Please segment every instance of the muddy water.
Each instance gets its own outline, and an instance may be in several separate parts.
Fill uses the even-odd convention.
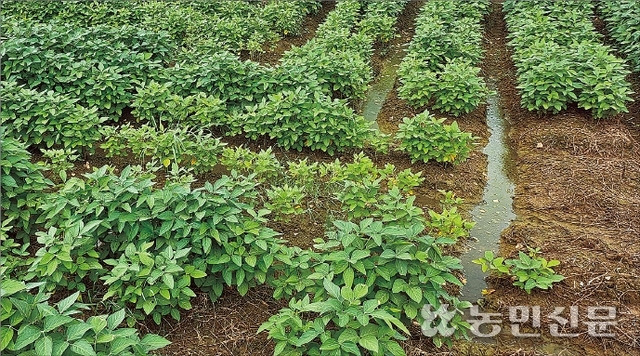
[[[501,232],[510,225],[511,221],[516,217],[512,208],[514,189],[514,185],[508,175],[508,168],[512,161],[506,140],[507,120],[503,117],[500,107],[500,101],[494,83],[488,82],[489,87],[495,93],[488,98],[487,115],[486,119],[490,134],[489,141],[483,152],[488,156],[487,183],[483,195],[483,201],[472,210],[472,219],[476,224],[470,232],[471,239],[468,245],[469,249],[460,257],[464,268],[467,282],[462,291],[462,299],[474,303],[482,297],[482,291],[488,287],[484,279],[486,275],[481,269],[479,265],[474,264],[472,260],[482,257],[485,251],[492,250],[497,255]]]
[[[378,129],[377,119],[380,112],[387,97],[393,88],[396,80],[398,67],[405,55],[404,47],[399,45],[388,46],[389,50],[381,69],[380,73],[369,89],[361,107],[359,108],[361,113],[367,121],[371,122],[373,128]]]

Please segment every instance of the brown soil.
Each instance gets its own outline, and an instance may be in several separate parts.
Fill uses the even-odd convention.
[[[578,305],[583,311],[588,306],[616,306],[618,315],[617,337],[612,339],[590,337],[585,333],[576,339],[558,338],[546,341],[556,343],[555,350],[568,355],[640,355],[640,245],[637,240],[640,232],[640,132],[630,124],[640,116],[637,93],[635,104],[630,106],[630,114],[599,121],[583,110],[573,108],[557,115],[537,115],[521,108],[519,95],[517,91],[515,69],[505,42],[506,30],[499,3],[494,3],[494,12],[487,21],[487,42],[493,48],[487,55],[485,71],[498,76],[498,88],[502,98],[502,106],[511,123],[509,138],[516,157],[513,175],[517,185],[514,203],[517,219],[508,230],[503,233],[500,253],[506,256],[513,256],[528,246],[541,248],[545,257],[561,260],[562,264],[557,270],[568,278],[547,292],[536,292],[528,295],[506,281],[493,279],[492,288],[496,290],[488,299],[492,307],[504,313],[508,305],[540,305],[543,310],[552,310],[556,306]],[[498,342],[531,351],[541,351],[540,346],[504,335],[498,338]]]
[[[200,355],[204,356],[267,355],[272,355],[274,346],[267,338],[266,333],[256,334],[259,326],[279,310],[286,306],[286,302],[276,301],[271,297],[273,291],[263,286],[250,289],[246,296],[240,296],[234,289],[226,289],[220,299],[213,304],[207,295],[200,293],[192,301],[193,309],[189,311],[181,311],[181,320],[177,322],[169,318],[162,323],[161,327],[151,327],[149,331],[165,335],[174,342],[162,350],[162,355],[178,355],[185,356]]]

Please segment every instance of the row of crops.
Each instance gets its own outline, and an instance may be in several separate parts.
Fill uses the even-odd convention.
[[[480,70],[478,66],[483,56],[482,40],[483,36],[482,22],[491,2],[484,0],[478,0],[462,2],[451,0],[434,0],[426,3],[416,21],[415,35],[408,49],[408,53],[400,65],[399,74],[401,85],[398,92],[400,97],[416,108],[428,106],[443,112],[458,116],[471,112],[485,101],[488,91],[483,79],[479,76]]]
[[[619,49],[623,53],[630,64],[634,67],[634,71],[640,73],[640,1],[636,0],[622,0],[613,2],[602,2],[598,3],[598,9],[607,24],[610,36],[616,41]]]
[[[94,143],[104,136],[100,130],[87,130],[102,123],[118,121],[124,108],[129,107],[137,122],[150,125],[161,131],[163,127],[217,130],[224,135],[242,135],[253,140],[266,136],[284,148],[321,150],[329,153],[371,145],[387,151],[391,140],[371,130],[365,121],[351,109],[347,99],[363,97],[372,76],[370,60],[375,42],[387,40],[393,36],[395,20],[407,2],[374,2],[342,1],[319,28],[316,37],[303,46],[285,53],[279,66],[265,67],[250,61],[240,61],[236,55],[226,51],[210,53],[210,48],[180,49],[167,33],[136,29],[130,26],[112,27],[107,25],[73,28],[54,20],[48,23],[22,23],[8,22],[5,26],[9,39],[3,44],[5,81],[1,90],[7,100],[2,102],[4,122],[11,122],[6,132],[21,136],[27,144],[38,143],[46,132],[45,144],[49,148],[55,145],[92,152]],[[453,157],[432,151],[421,158]],[[445,126],[432,120],[431,129],[443,131]],[[467,154],[455,154],[456,159],[443,160],[457,162],[465,159]],[[465,137],[460,144],[465,147],[471,140]],[[88,118],[80,122],[79,115],[84,115]]]
[[[117,27],[134,24],[139,28],[155,32],[165,31],[178,43],[187,47],[208,47],[213,50],[223,49],[233,51],[245,50],[260,51],[265,44],[273,43],[283,36],[300,32],[305,16],[319,8],[319,2],[314,0],[284,1],[271,1],[263,6],[256,2],[248,1],[214,1],[200,0],[187,2],[174,0],[170,1],[115,0],[113,1],[66,1],[60,2],[8,1],[3,4],[3,11],[17,21],[32,20],[43,22],[53,21],[76,27],[103,25]]]
[[[300,150],[305,147],[331,153],[353,147],[361,147],[372,135],[367,123],[350,108],[344,98],[363,96],[372,75],[369,61],[376,35],[371,29],[376,23],[369,15],[377,8],[370,4],[364,9],[358,1],[340,2],[316,32],[316,37],[303,46],[285,53],[279,66],[274,68],[264,67],[252,62],[242,62],[233,55],[222,53],[203,59],[198,55],[182,64],[166,69],[164,81],[153,82],[139,92],[132,105],[135,115],[141,120],[156,121],[165,117],[179,121],[195,119],[203,113],[209,122],[200,122],[201,126],[217,127],[228,135],[243,135],[251,139],[267,136],[281,146]],[[170,96],[172,105],[164,104]],[[361,22],[361,11],[366,12]],[[147,106],[150,110],[138,110]]]
[[[344,354],[374,353],[404,355],[398,342],[410,334],[406,327],[413,320],[421,321],[418,311],[426,302],[436,308],[444,301],[461,309],[469,307],[447,291],[450,285],[462,286],[454,271],[461,269],[460,261],[442,253],[442,249],[467,235],[471,225],[456,212],[460,199],[444,199],[441,211],[429,211],[429,219],[414,203],[413,190],[425,179],[410,170],[396,171],[392,164],[379,169],[363,154],[355,157],[353,162],[309,163],[305,160],[282,163],[269,151],[257,153],[241,148],[223,148],[221,163],[234,173],[195,189],[193,176],[174,167],[163,185],[156,182],[154,165],[128,167],[119,172],[107,165],[81,177],[50,177],[43,166],[32,163],[23,143],[6,136],[2,143],[3,207],[1,283],[2,298],[0,350],[10,355],[32,350],[38,355],[58,354],[103,355],[145,354],[168,343],[163,338],[150,334],[140,338],[135,329],[119,327],[124,320],[130,327],[149,317],[157,323],[168,317],[179,320],[181,311],[190,309],[196,290],[206,292],[215,301],[228,285],[236,288],[242,296],[257,285],[266,284],[274,289],[274,298],[289,300],[289,305],[261,327],[276,341],[276,354],[309,355],[341,350]],[[286,220],[303,213],[309,205],[328,204],[334,209],[336,221],[323,238],[316,239],[313,250],[291,247],[272,230],[266,227],[267,219]],[[469,326],[458,317],[449,322],[461,338]],[[97,315],[77,300],[81,294],[82,301],[112,314]],[[55,303],[49,302],[51,293],[70,296]],[[89,314],[89,319],[76,316],[80,313]],[[302,317],[312,311],[316,318]],[[443,338],[435,338],[437,344],[447,341]]]
[[[472,137],[426,113],[404,123],[395,139],[378,135],[349,107],[349,100],[363,97],[372,76],[371,59],[374,43],[387,41],[395,35],[395,24],[407,1],[364,2],[349,0],[339,2],[309,42],[284,54],[279,66],[269,67],[238,59],[237,51],[272,41],[268,31],[283,34],[297,30],[278,26],[300,22],[318,3],[314,1],[288,2],[114,2],[6,2],[12,17],[2,24],[6,38],[1,47],[3,65],[2,100],[2,212],[0,273],[5,277],[0,284],[0,350],[3,354],[70,355],[144,355],[169,343],[157,334],[140,335],[132,326],[147,321],[178,320],[199,291],[216,300],[226,287],[235,287],[242,296],[257,285],[269,284],[277,299],[288,299],[290,304],[261,327],[275,343],[275,354],[405,354],[398,342],[409,336],[408,324],[423,321],[418,311],[426,302],[436,308],[444,301],[461,309],[469,307],[450,293],[451,286],[462,286],[456,272],[462,265],[442,250],[468,234],[471,225],[456,210],[461,201],[446,194],[441,210],[425,213],[414,204],[413,190],[423,182],[420,172],[398,171],[391,163],[380,169],[365,155],[355,155],[353,162],[310,163],[306,160],[281,162],[269,151],[255,152],[222,144],[217,134],[240,135],[253,139],[268,137],[282,147],[333,152],[371,144],[385,152],[392,144],[418,161],[462,162],[470,154]],[[334,224],[307,249],[292,246],[268,226],[270,220],[288,221],[299,215],[316,213],[332,211]],[[123,168],[104,166],[77,177],[74,161],[99,149],[108,157],[140,158],[142,165]],[[230,174],[203,185],[193,177],[221,166]],[[220,26],[248,26],[240,41],[227,36]],[[459,316],[448,323],[463,338],[469,327]],[[290,22],[277,9],[289,9],[298,21]],[[46,162],[34,163],[30,152],[39,152]],[[133,116],[122,125],[123,112]],[[449,339],[434,338],[439,346]]]
[[[541,1],[506,1],[504,6],[510,37],[509,45],[514,49],[513,59],[516,65],[523,106],[529,110],[559,112],[573,104],[593,112],[594,117],[599,118],[627,111],[626,104],[631,101],[631,84],[625,79],[629,73],[623,59],[615,56],[611,48],[602,44],[602,35],[597,32],[592,21],[596,4],[589,1],[569,2]],[[485,101],[488,91],[478,66],[483,57],[482,40],[482,22],[489,6],[489,1],[474,1],[461,4],[447,0],[427,1],[416,21],[416,33],[399,69],[400,85],[398,95],[415,108],[429,107],[456,116],[471,112]],[[639,45],[638,0],[599,3],[598,8],[608,25],[609,31],[630,64],[637,69]]]
[[[627,112],[626,104],[632,100],[630,84],[625,78],[629,73],[623,60],[614,55],[611,48],[602,44],[602,38],[593,25],[594,4],[589,1],[525,1],[507,0],[503,6],[510,35],[509,45],[513,48],[513,59],[516,66],[523,107],[531,110],[550,111],[554,113],[564,110],[571,104],[592,111],[594,117],[598,118],[622,112]]]
[[[3,45],[4,75],[8,84],[3,85],[3,91],[18,91],[13,100],[3,103],[5,108],[16,106],[24,99],[35,100],[34,94],[11,86],[13,81],[24,89],[38,90],[38,96],[60,101],[77,100],[78,105],[97,110],[96,114],[117,122],[124,107],[132,107],[137,120],[150,123],[198,126],[202,128],[219,128],[229,135],[243,134],[252,139],[267,136],[285,148],[322,150],[330,153],[350,147],[361,147],[372,135],[363,119],[354,113],[342,98],[362,98],[372,75],[370,60],[374,41],[391,38],[396,17],[406,2],[375,2],[362,5],[357,1],[344,1],[339,4],[317,31],[317,36],[303,47],[293,49],[284,55],[281,65],[273,68],[239,60],[236,55],[225,51],[213,51],[206,45],[189,49],[178,45],[168,33],[142,30],[130,26],[112,27],[108,25],[74,28],[55,20],[45,24],[7,22],[4,27],[9,38]],[[50,105],[40,100],[26,110],[42,113]],[[92,143],[83,141],[62,144],[68,147]],[[35,124],[22,131],[43,130]],[[76,127],[78,135],[83,135],[84,128]],[[90,121],[94,124],[105,120],[95,118]],[[95,133],[84,133],[94,137]]]

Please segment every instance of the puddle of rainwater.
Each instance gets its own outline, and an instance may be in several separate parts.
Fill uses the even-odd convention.
[[[359,110],[364,118],[371,123],[373,128],[377,129],[378,125],[376,121],[386,99],[388,95],[393,88],[396,80],[398,67],[405,55],[404,49],[400,45],[389,46],[389,51],[382,65],[382,68],[374,83],[370,86],[365,99]]]
[[[460,258],[462,262],[467,283],[462,290],[462,299],[475,304],[483,296],[482,291],[487,288],[485,278],[486,274],[482,271],[480,266],[471,261],[484,256],[485,251],[492,250],[497,256],[501,232],[509,226],[511,222],[516,216],[512,208],[514,190],[515,186],[508,176],[508,169],[510,162],[509,150],[506,140],[507,123],[500,110],[499,99],[494,83],[490,82],[488,84],[493,93],[487,100],[487,123],[490,133],[489,141],[483,152],[487,155],[488,164],[487,173],[487,182],[483,195],[483,201],[471,211],[472,219],[476,224],[470,232],[471,240],[468,244],[469,249]]]

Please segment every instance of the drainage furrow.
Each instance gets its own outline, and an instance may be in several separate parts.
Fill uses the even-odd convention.
[[[501,232],[509,226],[511,222],[516,216],[513,210],[513,196],[515,187],[508,175],[508,165],[511,161],[509,148],[506,141],[507,122],[500,109],[500,99],[497,92],[495,83],[490,80],[488,84],[493,93],[488,99],[487,114],[486,120],[490,133],[489,141],[483,152],[487,155],[488,164],[487,171],[487,183],[484,190],[482,202],[472,210],[472,220],[476,223],[470,233],[472,239],[469,243],[469,248],[461,257],[467,282],[462,291],[462,299],[474,303],[483,296],[482,291],[488,287],[484,278],[486,274],[482,271],[480,266],[473,263],[472,261],[483,256],[485,251],[490,250],[497,254],[499,246]]]
[[[393,88],[396,81],[398,67],[405,55],[404,49],[399,45],[394,45],[389,48],[389,52],[387,58],[383,63],[381,71],[376,80],[370,87],[366,97],[360,110],[363,116],[367,121],[371,122],[372,128],[378,129],[377,119],[387,97]]]

